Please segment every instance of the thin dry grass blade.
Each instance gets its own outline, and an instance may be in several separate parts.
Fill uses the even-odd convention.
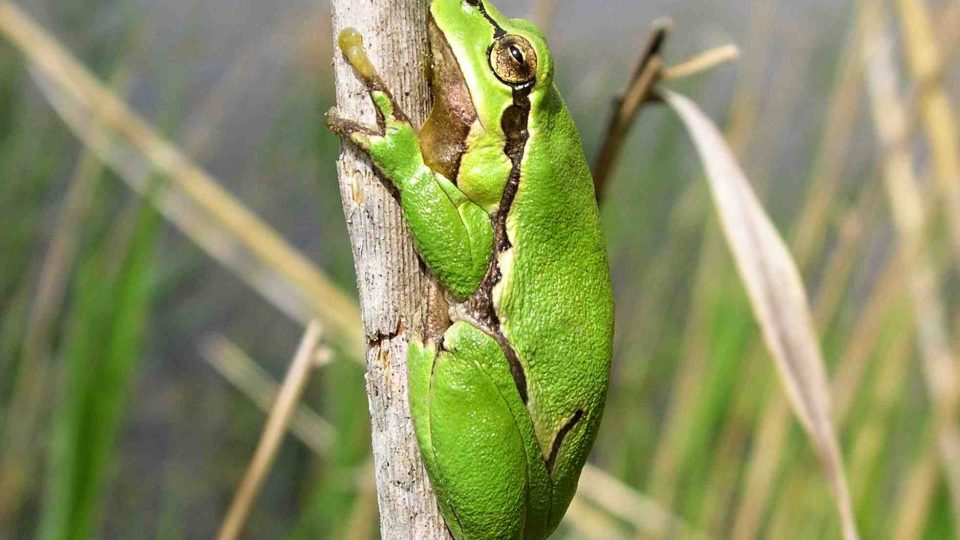
[[[667,81],[690,77],[710,70],[727,63],[733,62],[740,58],[740,49],[735,45],[729,44],[705,51],[676,65],[664,68],[661,74],[661,80]]]
[[[200,210],[206,222],[195,233],[217,236],[201,243],[217,260],[226,261],[237,258],[231,249],[242,245],[248,259],[257,263],[255,268],[240,271],[241,276],[252,279],[265,270],[278,274],[295,290],[295,295],[306,299],[310,312],[321,318],[354,357],[362,358],[362,331],[359,325],[359,312],[355,302],[341,291],[310,261],[267,226],[182,153],[178,148],[160,136],[119,98],[105,87],[60,45],[14,4],[3,0],[0,4],[0,32],[28,59],[35,74],[42,74],[48,93],[55,89],[61,113],[68,105],[72,113],[71,127],[85,126],[85,142],[90,143],[92,139],[108,137],[114,154],[127,155],[127,164],[135,164],[140,180],[161,177],[169,181],[164,192],[177,194]],[[278,281],[267,283],[256,282],[258,292],[273,293]],[[103,156],[104,144],[94,147],[113,167],[118,160],[115,155]],[[129,181],[132,166],[125,171],[117,170]],[[219,242],[230,238],[225,249]]]
[[[280,391],[280,385],[274,380],[251,358],[227,338],[218,335],[209,338],[202,344],[201,351],[205,359],[221,375],[265,412],[269,412],[271,407]],[[290,424],[290,431],[319,456],[325,456],[330,449],[335,437],[334,428],[316,412],[308,406],[299,404],[294,412]]]
[[[247,517],[272,465],[310,376],[317,366],[316,356],[321,336],[321,328],[318,322],[313,322],[308,327],[300,344],[268,417],[256,450],[217,536],[218,540],[233,540],[239,537]]]
[[[864,50],[868,87],[877,134],[882,149],[885,184],[894,220],[901,240],[901,254],[909,271],[909,283],[923,363],[923,370],[937,426],[937,442],[954,513],[960,516],[960,431],[957,424],[957,408],[960,397],[958,386],[956,356],[950,343],[946,311],[939,293],[939,277],[927,243],[928,216],[918,180],[913,169],[913,161],[907,127],[908,121],[905,103],[899,95],[892,43],[886,30],[886,22],[877,2],[868,2],[864,9],[875,9]]]
[[[843,525],[844,538],[851,539],[858,537],[840,450],[829,411],[829,391],[819,344],[801,277],[782,239],[765,213],[719,131],[693,102],[675,93],[665,92],[664,99],[678,114],[687,128],[702,158],[723,228],[735,258],[767,345],[775,359],[797,417],[809,434],[820,454],[832,486]]]

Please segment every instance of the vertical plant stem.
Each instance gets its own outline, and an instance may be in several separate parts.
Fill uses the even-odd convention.
[[[960,262],[960,136],[951,104],[944,83],[943,65],[927,4],[922,0],[896,0],[904,34],[907,57],[918,91],[919,105],[924,131],[930,146],[934,172],[940,190],[955,255]]]
[[[439,336],[448,324],[447,305],[435,283],[422,270],[403,222],[399,205],[373,172],[367,159],[347,144],[337,165],[344,211],[354,255],[364,332],[367,339],[367,390],[371,415],[374,462],[382,535],[386,539],[418,538],[427,540],[448,538],[446,530],[421,461],[409,412],[406,358],[408,339],[413,336]],[[375,67],[415,125],[422,123],[430,107],[429,89],[425,79],[427,0],[373,0],[361,3],[350,0],[333,0],[334,36],[348,26],[360,30]],[[341,115],[374,126],[374,110],[364,87],[340,54],[335,55],[337,105]]]

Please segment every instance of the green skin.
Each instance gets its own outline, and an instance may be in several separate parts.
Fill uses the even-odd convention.
[[[613,296],[593,184],[575,125],[553,82],[553,62],[542,33],[525,20],[508,20],[494,7],[480,0],[433,0],[429,28],[435,108],[419,133],[401,112],[364,52],[361,36],[352,29],[340,34],[340,48],[368,87],[379,114],[378,130],[329,114],[330,128],[367,152],[380,174],[394,186],[420,256],[450,295],[452,324],[442,336],[412,339],[408,355],[410,406],[420,449],[449,530],[457,538],[545,538],[557,527],[575,492],[579,476],[597,434],[608,384],[613,330]]]

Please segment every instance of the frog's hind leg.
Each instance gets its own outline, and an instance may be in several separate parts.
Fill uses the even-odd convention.
[[[433,372],[437,357],[437,346],[432,343],[423,343],[415,339],[410,342],[407,358],[408,368],[408,386],[411,415],[421,455],[429,476],[448,528],[455,538],[463,538],[462,529],[459,519],[454,510],[445,502],[449,500],[442,475],[437,474],[438,469],[435,450],[433,446],[431,423],[431,387],[433,383]]]
[[[411,403],[422,453],[448,525],[458,539],[489,538],[542,538],[549,509],[551,489],[535,437],[532,422],[515,386],[505,355],[495,340],[472,325],[460,322],[449,329],[438,352],[417,345],[410,349]]]

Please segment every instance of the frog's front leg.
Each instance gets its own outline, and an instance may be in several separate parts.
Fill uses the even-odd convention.
[[[457,539],[484,539],[521,538],[529,540],[545,538],[549,532],[552,484],[536,439],[532,420],[518,393],[502,349],[493,338],[469,323],[459,321],[446,332],[440,346],[412,341],[408,355],[411,411],[420,449],[448,526]]]
[[[365,53],[360,35],[355,30],[347,29],[339,37],[340,48],[368,89],[378,113],[378,129],[367,128],[353,121],[340,117],[335,110],[327,114],[330,130],[350,140],[368,153],[375,166],[397,189],[404,217],[410,228],[420,256],[444,286],[459,299],[466,299],[476,291],[486,273],[493,250],[493,229],[489,215],[460,191],[453,182],[428,167],[424,161],[417,132],[398,106]]]

